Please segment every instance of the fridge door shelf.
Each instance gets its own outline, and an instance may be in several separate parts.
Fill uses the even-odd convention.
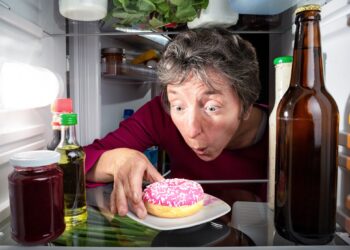
[[[114,66],[114,70],[110,71],[102,70],[102,77],[105,79],[114,79],[121,83],[127,83],[142,84],[155,82],[157,81],[157,77],[156,73],[155,68],[149,68],[143,65],[133,65],[125,63],[117,65]],[[107,68],[102,63],[102,69],[103,69]]]

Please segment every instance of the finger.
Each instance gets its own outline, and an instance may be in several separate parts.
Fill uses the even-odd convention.
[[[147,213],[147,211],[143,202],[142,201],[138,203],[133,203],[133,201],[130,205],[130,208],[137,216],[138,217],[142,219],[144,219],[146,217]]]
[[[146,172],[145,179],[150,182],[155,182],[164,180],[164,177],[158,172],[156,168],[152,166],[148,168],[147,168]]]
[[[124,216],[127,214],[128,210],[128,206],[126,197],[123,185],[121,182],[118,182],[116,186],[116,205],[119,217],[120,216]]]
[[[116,191],[115,193],[116,188],[114,184],[113,186],[113,190],[110,196],[110,209],[112,214],[115,214],[117,212],[116,209]]]
[[[137,173],[142,173],[142,171],[137,171],[136,168],[137,170],[136,166],[134,169],[135,171],[126,178],[123,186],[125,190],[127,186],[130,191],[129,193],[125,192],[126,194],[126,198],[129,200],[130,210],[134,212],[139,218],[143,219],[147,214],[147,213],[146,209],[142,200],[142,187],[137,186],[138,184],[135,185],[134,179],[140,178],[141,179],[140,183],[142,183],[142,175],[139,177],[138,176]],[[138,190],[136,189],[140,189],[140,194],[135,194],[135,190]]]
[[[124,177],[126,178],[121,178],[121,180],[124,191],[125,196],[127,200],[131,200],[132,198],[132,192],[130,186],[130,180],[129,182],[128,178]]]
[[[142,202],[142,185],[143,177],[145,172],[145,168],[142,166],[140,167],[135,167],[133,172],[130,172],[129,176],[128,177],[128,183],[130,191],[130,197],[135,205],[139,203]]]

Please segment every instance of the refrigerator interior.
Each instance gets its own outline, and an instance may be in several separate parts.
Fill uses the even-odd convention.
[[[0,0],[0,67],[9,62],[22,63],[38,67],[43,67],[54,73],[60,81],[58,97],[72,97],[75,111],[79,115],[78,128],[78,141],[83,145],[90,143],[96,138],[100,138],[117,127],[122,118],[124,109],[129,108],[136,110],[156,94],[156,78],[150,69],[151,78],[144,81],[137,70],[131,67],[128,77],[106,77],[101,74],[101,49],[110,47],[125,48],[127,61],[149,49],[162,50],[171,37],[171,34],[155,33],[159,39],[155,40],[138,33],[124,33],[113,30],[111,24],[96,22],[68,21],[58,13],[58,0]],[[350,33],[349,23],[350,5],[347,0],[334,0],[330,1],[295,1],[300,5],[306,2],[318,2],[323,4],[321,29],[323,51],[325,55],[325,81],[326,87],[337,102],[340,115],[340,131],[350,133],[350,92],[348,58],[350,58]],[[49,105],[27,109],[6,109],[0,101],[0,221],[9,215],[7,176],[12,170],[8,160],[13,153],[29,150],[43,149],[51,137],[51,114]],[[251,41],[256,46],[262,72],[261,76],[263,87],[261,101],[268,103],[271,111],[274,104],[274,73],[273,59],[278,56],[292,55],[294,28],[292,21],[295,6],[278,16],[278,20],[269,20],[277,23],[266,27],[253,22],[248,22],[249,15],[241,15],[237,26],[228,28]],[[350,216],[350,210],[345,209],[345,200],[350,191],[350,174],[345,165],[339,169],[338,188],[338,204],[340,210]],[[341,154],[346,155],[349,163],[350,151],[343,146],[338,149]],[[22,80],[26,80],[24,74]]]

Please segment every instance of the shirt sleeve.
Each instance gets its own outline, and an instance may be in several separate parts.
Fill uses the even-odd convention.
[[[85,166],[85,172],[88,172],[94,165],[102,154],[106,151],[117,148],[125,147],[134,149],[142,152],[150,146],[157,146],[160,144],[162,136],[161,135],[164,125],[164,118],[169,119],[165,117],[168,116],[162,107],[160,97],[156,97],[143,106],[132,116],[121,122],[119,128],[109,133],[103,139],[97,139],[91,144],[83,147],[86,155]]]

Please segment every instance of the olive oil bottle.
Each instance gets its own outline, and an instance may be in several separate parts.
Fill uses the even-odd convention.
[[[63,180],[64,184],[64,194],[65,218],[66,228],[68,229],[75,225],[83,223],[87,220],[86,197],[85,176],[84,172],[85,164],[85,154],[82,148],[78,143],[76,139],[76,133],[75,126],[77,123],[77,114],[73,113],[61,114],[61,140],[55,151],[60,152],[60,159],[58,164],[64,174]]]

